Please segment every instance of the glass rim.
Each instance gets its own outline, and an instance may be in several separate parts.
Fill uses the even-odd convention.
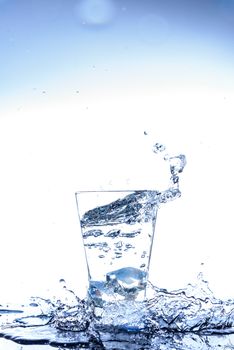
[[[160,193],[160,191],[153,189],[128,189],[130,190],[122,189],[124,190],[118,189],[114,190],[110,189],[112,190],[83,190],[77,191],[76,190],[75,195],[87,193],[121,193],[138,192],[142,192],[149,191],[156,192]]]

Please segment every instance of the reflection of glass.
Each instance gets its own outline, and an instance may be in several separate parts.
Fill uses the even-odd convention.
[[[85,250],[89,277],[89,295],[93,300],[97,306],[102,306],[103,302],[116,300],[131,299],[142,300],[145,298],[145,294],[153,240],[155,228],[157,209],[157,197],[158,193],[154,191],[101,191],[91,192],[77,192],[76,196],[81,228]]]

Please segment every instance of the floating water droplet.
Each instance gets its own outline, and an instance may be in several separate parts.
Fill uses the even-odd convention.
[[[182,172],[186,164],[186,159],[185,155],[181,155],[183,154],[177,156],[171,157],[170,156],[169,161],[171,173],[172,175],[176,175]]]
[[[158,153],[163,152],[167,149],[166,148],[163,144],[159,143],[156,143],[153,147],[153,152],[157,154]]]
[[[66,289],[66,282],[62,277],[59,281],[59,283],[60,283],[62,288]]]

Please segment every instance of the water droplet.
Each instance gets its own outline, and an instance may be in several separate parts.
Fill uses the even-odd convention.
[[[59,281],[59,283],[60,283],[62,288],[66,289],[66,282],[62,277]]]
[[[34,307],[38,307],[39,306],[38,303],[35,303],[33,302],[29,304],[29,306]]]
[[[166,150],[166,147],[164,145],[160,143],[156,143],[153,147],[153,152],[157,154],[158,153],[162,152]]]
[[[185,155],[181,155],[183,154],[174,157],[170,157],[169,160],[170,166],[170,170],[172,175],[177,175],[177,174],[182,172],[186,164],[186,159]]]

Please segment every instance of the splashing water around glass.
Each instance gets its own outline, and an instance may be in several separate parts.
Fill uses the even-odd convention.
[[[168,189],[161,191],[152,190],[132,191],[83,192],[77,194],[81,228],[86,254],[89,273],[89,288],[87,298],[83,300],[79,299],[72,290],[67,289],[65,280],[59,281],[65,295],[63,300],[54,298],[53,300],[33,297],[24,306],[0,305],[0,336],[24,344],[48,344],[62,349],[74,347],[93,349],[183,349],[202,349],[231,349],[234,340],[230,334],[234,333],[234,300],[220,300],[215,298],[201,272],[195,284],[189,284],[186,288],[170,292],[153,286],[148,280],[148,272],[157,211],[161,205],[180,197],[179,178],[186,164],[185,155],[169,156],[166,152],[166,147],[157,142],[153,147],[153,152],[161,155],[169,165],[170,173],[170,183]]]

